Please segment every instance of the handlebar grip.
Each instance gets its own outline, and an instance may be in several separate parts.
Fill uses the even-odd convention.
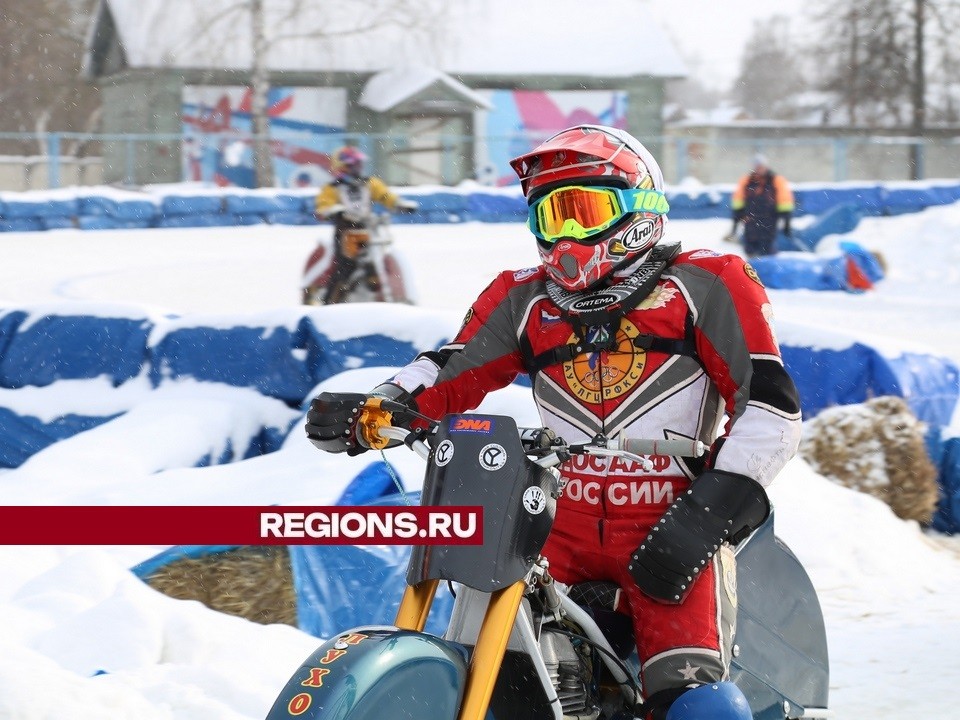
[[[357,424],[357,434],[368,447],[375,450],[381,450],[387,447],[390,438],[383,435],[381,430],[391,427],[392,413],[381,406],[382,399],[378,397],[371,397],[366,401]]]
[[[618,441],[610,441],[611,449],[619,449],[639,455],[654,455],[684,457],[699,457],[705,454],[706,450],[705,444],[699,440],[687,439],[644,439],[622,438]]]

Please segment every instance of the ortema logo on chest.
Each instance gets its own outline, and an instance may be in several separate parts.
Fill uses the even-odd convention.
[[[619,299],[616,295],[609,293],[599,293],[579,300],[575,302],[571,305],[571,309],[576,311],[593,309],[607,306],[615,302]]]

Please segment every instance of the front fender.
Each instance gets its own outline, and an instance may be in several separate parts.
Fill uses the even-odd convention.
[[[337,635],[324,643],[302,663],[279,694],[267,716],[267,720],[380,720],[387,715],[401,719],[428,718],[432,720],[456,720],[461,702],[467,670],[467,652],[463,647],[431,635],[391,627],[375,626],[357,628]]]

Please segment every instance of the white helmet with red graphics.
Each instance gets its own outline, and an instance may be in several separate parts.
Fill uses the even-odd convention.
[[[645,255],[662,237],[668,205],[665,196],[662,172],[650,152],[634,137],[621,129],[596,125],[580,125],[560,132],[529,152],[512,160],[511,165],[519,177],[529,208],[528,226],[536,237],[541,259],[551,279],[568,291],[590,290],[614,282],[617,271],[631,266]]]

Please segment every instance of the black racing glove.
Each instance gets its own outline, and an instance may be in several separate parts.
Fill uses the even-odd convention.
[[[416,404],[411,395],[399,386],[391,383],[383,383],[368,394],[352,393],[322,393],[313,400],[307,415],[306,433],[309,440],[319,449],[334,453],[346,452],[352,457],[370,449],[358,429],[361,411],[369,398],[380,398],[394,403],[387,412],[391,412],[390,425],[407,428],[415,415],[395,408],[398,403],[416,412]],[[398,441],[391,441],[388,446],[398,445]]]
[[[307,415],[306,432],[308,439],[319,449],[333,453],[347,452],[351,456],[365,452],[368,448],[359,443],[357,432],[357,426],[362,408],[368,398],[367,394],[355,393],[338,393],[324,392],[313,400]]]
[[[673,604],[682,602],[700,571],[719,549],[723,542],[737,544],[763,523],[769,515],[770,507],[765,490],[759,483],[744,475],[709,469],[692,482],[689,490],[677,499],[633,554],[627,570],[643,592],[656,600]]]

